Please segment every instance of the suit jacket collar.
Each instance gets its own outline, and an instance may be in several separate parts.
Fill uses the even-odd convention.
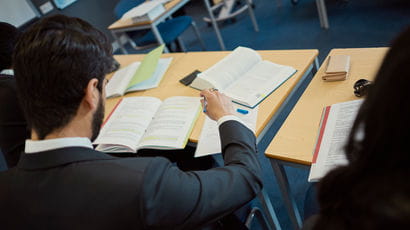
[[[29,154],[22,153],[19,161],[17,167],[21,169],[33,170],[57,167],[59,166],[76,162],[88,161],[101,160],[106,160],[117,159],[104,153],[87,148],[81,147],[68,147],[64,148],[57,149],[41,152]]]
[[[12,77],[13,75],[14,77],[14,70],[12,69],[3,69],[0,73],[2,75],[8,75]]]

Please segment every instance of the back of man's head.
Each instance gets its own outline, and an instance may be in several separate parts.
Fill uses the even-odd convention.
[[[80,104],[85,95],[85,90],[90,80],[94,78],[98,80],[97,89],[102,92],[104,76],[110,72],[112,64],[112,52],[111,47],[105,35],[81,19],[60,15],[56,15],[41,20],[23,33],[17,44],[13,58],[18,94],[27,120],[36,133],[39,139],[43,139],[50,133],[67,125],[76,114]]]
[[[0,22],[0,71],[6,69],[10,68],[12,65],[12,56],[15,44],[19,35],[20,35],[20,31],[17,28],[10,24],[4,22]]]

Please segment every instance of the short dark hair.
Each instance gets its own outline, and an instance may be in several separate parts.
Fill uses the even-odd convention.
[[[18,95],[27,120],[40,139],[44,139],[45,136],[67,124],[74,116],[85,94],[85,90],[90,80],[94,78],[98,79],[98,89],[102,92],[103,81],[106,74],[110,72],[112,67],[112,48],[106,36],[88,23],[80,19],[61,15],[55,15],[41,20],[23,33],[17,44],[13,58]]]
[[[12,56],[15,45],[18,38],[21,32],[15,27],[12,25],[4,22],[0,22],[0,71],[11,67],[12,65]]]
[[[409,149],[410,135],[410,93],[409,89],[410,81],[410,28],[406,29],[393,43],[391,48],[385,57],[367,97],[361,107],[355,121],[346,146],[346,154],[349,161],[348,165],[336,168],[326,175],[319,184],[319,193],[318,197],[321,209],[319,218],[314,229],[408,229],[410,225],[410,185],[408,181],[410,174],[410,153]]]

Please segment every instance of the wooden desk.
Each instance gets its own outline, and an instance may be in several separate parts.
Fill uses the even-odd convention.
[[[271,159],[271,163],[288,207],[288,211],[292,212],[291,216],[295,225],[301,226],[301,219],[293,199],[290,194],[287,177],[283,168],[283,164],[295,166],[304,166],[308,169],[311,164],[312,156],[317,136],[322,111],[325,106],[341,102],[357,99],[353,93],[353,85],[359,79],[364,78],[369,80],[373,79],[388,48],[361,48],[359,49],[333,49],[330,53],[294,108],[266,150],[265,155]],[[337,55],[340,54],[351,55],[351,65],[350,74],[346,81],[330,82],[325,82],[321,79],[328,61],[329,55]]]
[[[300,81],[306,77],[309,73],[313,71],[313,65],[318,54],[318,50],[284,50],[282,51],[259,51],[263,59],[272,61],[279,64],[288,65],[292,66],[298,70],[297,73],[288,80],[261,103],[259,107],[256,134],[260,140],[271,124],[271,120],[274,115],[282,105],[285,100],[295,88]],[[183,53],[163,54],[162,57],[173,57],[171,65],[164,77],[158,88],[126,94],[125,97],[136,96],[153,96],[163,100],[172,96],[199,96],[199,91],[181,84],[179,80],[196,69],[203,71],[210,67],[230,53],[225,51],[223,52],[195,52]],[[201,114],[189,138],[189,142],[197,143],[202,127],[204,121],[205,115]],[[118,55],[114,57],[121,63],[123,67],[135,61],[141,60],[145,55]],[[108,115],[120,98],[111,98],[106,101],[106,113]]]
[[[128,53],[122,44],[117,34],[124,32],[131,31],[147,29],[151,29],[155,36],[159,44],[165,44],[158,30],[157,25],[162,22],[169,17],[176,11],[189,2],[189,0],[172,0],[165,4],[166,11],[155,19],[151,21],[142,22],[138,23],[133,23],[131,19],[120,19],[115,22],[108,27],[112,34],[114,38],[118,43],[123,53],[126,54]],[[164,50],[165,53],[168,53],[169,51],[167,47],[165,47]]]

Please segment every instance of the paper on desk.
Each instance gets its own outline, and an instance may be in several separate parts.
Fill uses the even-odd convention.
[[[152,77],[128,88],[128,82],[130,82],[134,74],[140,66],[142,62],[134,62],[127,66],[115,72],[113,76],[108,83],[106,87],[106,97],[108,98],[112,97],[121,96],[125,93],[134,91],[143,90],[149,89],[157,87],[160,83],[171,63],[173,58],[171,57],[169,58],[163,58],[159,59],[158,63]]]
[[[157,87],[165,74],[165,73],[170,65],[173,58],[171,57],[169,58],[163,58],[159,59],[157,66],[152,76],[146,80],[143,81],[135,85],[128,88],[127,92],[150,89]]]
[[[161,2],[159,3],[164,4],[172,0],[151,0],[155,2]]]
[[[157,1],[147,1],[143,2],[135,7],[126,12],[121,18],[122,19],[128,19],[136,17],[140,17],[146,15],[151,12],[156,10],[155,9],[158,7],[159,4],[163,4],[163,1],[159,1],[155,0]],[[162,10],[166,11],[163,9],[162,9]]]
[[[194,156],[195,157],[200,157],[214,154],[221,153],[221,145],[218,126],[216,121],[211,120],[210,118],[206,117],[200,136]],[[249,111],[249,113],[245,115],[237,112],[235,115],[241,119],[246,126],[254,132],[255,132],[257,119],[258,107],[251,109],[238,105],[234,105],[235,111],[239,108]]]
[[[141,63],[142,62],[134,62],[129,65],[116,71],[113,76],[107,84],[106,87],[106,96],[107,98],[112,97],[119,96],[123,95],[126,90],[127,87],[129,82],[130,82],[132,77],[139,67]]]
[[[144,58],[139,67],[135,73],[127,87],[127,89],[137,84],[150,78],[153,74],[157,66],[160,57],[164,49],[165,45],[164,44],[148,53]]]

